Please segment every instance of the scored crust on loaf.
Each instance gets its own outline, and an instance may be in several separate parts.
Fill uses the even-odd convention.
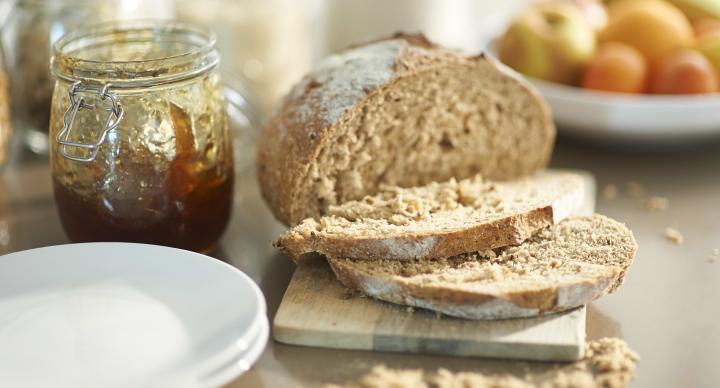
[[[420,35],[399,35],[369,43],[329,57],[294,87],[260,134],[257,157],[258,177],[263,196],[278,220],[292,226],[309,217],[319,217],[331,206],[375,194],[383,184],[411,187],[452,178],[463,179],[479,173],[491,179],[509,179],[531,174],[547,165],[554,144],[555,130],[549,110],[534,88],[507,67],[484,55],[468,56],[435,46]]]
[[[414,188],[382,187],[377,195],[329,207],[325,215],[319,219],[307,219],[281,235],[275,244],[296,262],[304,253],[317,252],[327,256],[357,259],[386,259],[403,260],[439,258],[522,243],[537,231],[572,215],[577,215],[583,206],[585,197],[585,179],[574,173],[544,171],[533,176],[505,182],[493,182],[478,176],[459,181],[451,180]]]
[[[573,217],[545,229],[521,245],[471,254],[465,254],[446,259],[405,261],[387,260],[374,261],[332,258],[327,259],[340,281],[346,286],[385,301],[433,310],[452,316],[471,319],[500,319],[535,316],[575,308],[616,290],[622,283],[638,248],[631,231],[622,224],[609,218],[597,214],[591,216]]]

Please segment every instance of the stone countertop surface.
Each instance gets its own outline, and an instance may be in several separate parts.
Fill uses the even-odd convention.
[[[588,305],[588,339],[615,335],[624,338],[642,358],[632,387],[714,387],[720,385],[720,291],[720,258],[714,263],[709,259],[714,249],[720,248],[720,144],[713,143],[678,151],[612,150],[562,139],[558,144],[551,164],[555,167],[584,169],[594,174],[598,183],[597,211],[627,224],[634,232],[640,249],[624,285],[618,292]],[[528,367],[533,370],[549,368],[553,365],[480,359],[307,348],[278,344],[271,340],[260,359],[251,370],[231,383],[228,387],[311,387],[354,380],[379,363],[395,368],[422,368],[431,372],[441,367],[456,371],[500,372],[521,373]],[[272,217],[260,199],[252,170],[239,173],[233,218],[215,256],[236,266],[252,277],[261,287],[267,300],[269,319],[273,317],[294,269],[293,263],[271,247],[271,242],[283,229]],[[67,242],[56,214],[47,162],[35,161],[6,167],[0,174],[0,254]],[[646,208],[645,200],[653,196],[668,198],[668,209],[653,211]],[[666,227],[676,228],[685,238],[681,245],[672,244],[665,236]],[[615,199],[604,198],[602,190],[611,184],[619,188]],[[638,182],[645,191],[636,197],[627,189],[628,182]]]

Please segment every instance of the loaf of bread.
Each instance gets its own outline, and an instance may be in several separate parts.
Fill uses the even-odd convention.
[[[292,226],[306,218],[323,216],[332,206],[376,194],[382,185],[412,187],[452,178],[463,179],[479,174],[491,179],[505,180],[531,174],[547,165],[553,147],[555,129],[547,106],[530,85],[506,67],[485,55],[467,56],[435,46],[420,35],[399,35],[369,43],[328,58],[293,88],[260,135],[257,155],[258,177],[262,193],[277,219]]]
[[[257,159],[260,190],[278,220],[292,226],[275,244],[297,261],[304,253],[317,252],[325,255],[337,278],[348,287],[389,302],[434,310],[448,315],[472,319],[499,319],[534,316],[572,309],[614,291],[621,284],[638,248],[631,232],[621,223],[600,215],[578,216],[584,209],[585,180],[576,174],[543,171],[552,153],[555,131],[547,106],[528,83],[496,61],[484,55],[468,56],[437,47],[421,36],[401,34],[353,48],[325,60],[293,89],[260,135]]]
[[[429,309],[453,316],[471,319],[498,319],[534,316],[571,309],[585,304],[615,290],[622,284],[625,275],[635,256],[637,245],[631,232],[621,223],[600,215],[569,218],[545,229],[521,245],[461,255],[445,259],[404,261],[390,260],[357,260],[342,258],[328,258],[331,267],[342,283],[348,287],[388,302]]]
[[[376,260],[380,259],[399,260],[442,258],[472,252],[519,244],[540,230],[571,215],[576,215],[585,203],[585,178],[574,173],[545,171],[532,176],[504,182],[489,181],[478,176],[459,181],[452,179],[446,182],[410,188],[389,187],[381,186],[379,193],[360,200],[330,206],[323,217],[317,219],[309,218],[289,230],[278,239],[276,245],[296,261],[305,253],[317,252],[330,257]]]

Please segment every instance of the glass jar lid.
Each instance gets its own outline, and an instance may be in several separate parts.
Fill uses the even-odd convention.
[[[51,71],[57,78],[73,83],[78,81],[97,84],[112,84],[112,88],[126,88],[143,87],[176,82],[195,77],[208,71],[219,64],[219,55],[215,47],[216,39],[214,33],[196,25],[174,21],[136,21],[132,22],[109,23],[75,31],[65,35],[53,45],[53,56],[51,60]]]

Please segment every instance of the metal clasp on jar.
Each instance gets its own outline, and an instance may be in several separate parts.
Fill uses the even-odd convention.
[[[71,87],[68,93],[70,100],[70,105],[64,114],[63,119],[63,128],[58,133],[55,139],[58,145],[59,151],[63,157],[74,161],[83,162],[89,162],[94,161],[98,154],[100,147],[106,139],[109,132],[117,128],[124,115],[124,112],[117,96],[107,91],[112,84],[98,85],[87,85],[78,80]],[[72,125],[79,110],[84,109],[90,110],[95,109],[94,105],[86,104],[84,98],[78,95],[78,93],[95,93],[104,101],[110,101],[112,105],[104,110],[109,112],[105,125],[96,141],[89,143],[83,143],[70,141],[70,137],[72,130]],[[74,148],[76,151],[87,150],[83,153],[70,153],[69,150]]]

